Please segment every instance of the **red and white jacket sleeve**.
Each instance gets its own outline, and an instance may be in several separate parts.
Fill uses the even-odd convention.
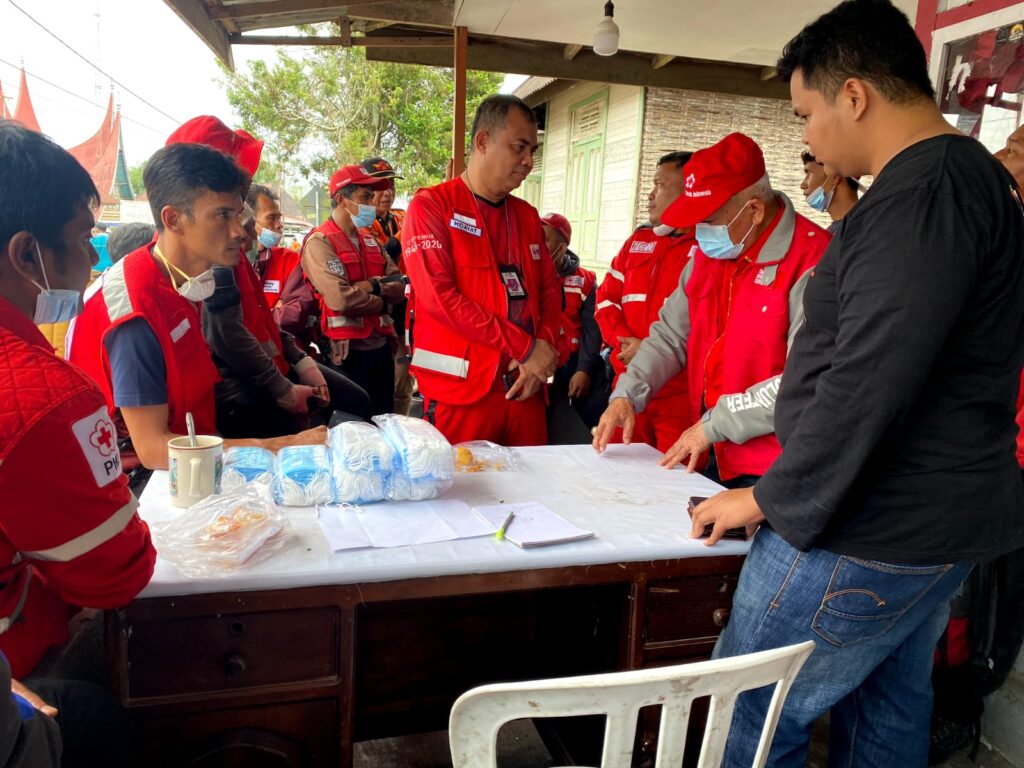
[[[53,408],[25,433],[0,466],[0,497],[4,500],[0,517],[1,534],[67,603],[84,607],[111,608],[127,605],[145,586],[152,576],[156,558],[148,527],[137,515],[138,503],[129,490],[121,468],[114,429],[102,396],[98,391],[86,391]]]
[[[562,310],[562,282],[558,275],[543,238],[542,229],[539,233],[541,256],[540,264],[541,274],[540,322],[536,337],[545,341],[557,348],[561,332]]]
[[[624,284],[624,268],[628,256],[626,248],[631,241],[628,241],[613,259],[608,272],[597,290],[596,298],[595,317],[605,343],[617,351],[621,347],[617,337],[629,337],[634,335],[627,323],[622,310],[622,299]]]
[[[534,338],[509,320],[487,309],[463,295],[456,286],[448,227],[439,207],[428,195],[420,194],[413,198],[407,211],[402,233],[403,255],[406,271],[415,292],[417,316],[421,318],[426,315],[460,334],[469,341],[494,347],[521,362],[531,353]],[[556,344],[559,325],[556,316],[554,338]],[[542,329],[546,325],[542,317]]]

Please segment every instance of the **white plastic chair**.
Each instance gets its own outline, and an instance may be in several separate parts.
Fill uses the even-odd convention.
[[[605,714],[606,722],[601,768],[627,768],[631,764],[639,711],[646,706],[662,707],[656,759],[657,768],[679,768],[682,760],[692,700],[710,695],[711,700],[698,768],[717,768],[721,763],[737,696],[744,691],[775,683],[775,689],[752,766],[764,767],[784,701],[796,676],[815,646],[813,640],[795,645],[748,655],[669,667],[528,682],[485,685],[466,692],[453,704],[448,731],[454,768],[495,768],[497,736],[501,726],[513,720]]]

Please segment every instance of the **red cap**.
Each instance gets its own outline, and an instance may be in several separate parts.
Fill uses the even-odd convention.
[[[207,145],[234,158],[238,165],[253,176],[259,166],[263,146],[263,142],[241,129],[233,131],[215,116],[203,115],[194,118],[184,123],[167,138],[166,145],[177,143],[202,144]]]
[[[549,213],[541,218],[542,223],[546,224],[560,233],[568,244],[571,240],[572,229],[570,223],[566,217],[558,213]]]
[[[688,229],[705,220],[717,211],[735,194],[759,181],[766,173],[762,149],[749,137],[740,133],[731,133],[711,147],[695,152],[688,163],[683,167],[684,191],[662,214],[661,223],[679,229]]]
[[[359,165],[348,165],[340,168],[332,175],[329,181],[329,193],[332,198],[340,188],[350,185],[366,186],[376,190],[391,188],[391,178],[375,177],[370,175]]]

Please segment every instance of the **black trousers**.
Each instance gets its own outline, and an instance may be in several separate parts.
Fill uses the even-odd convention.
[[[217,403],[217,425],[219,433],[226,438],[256,438],[263,439],[290,435],[309,427],[327,425],[334,411],[339,410],[367,421],[372,414],[370,398],[364,389],[341,373],[323,364],[317,364],[328,386],[330,403],[324,407],[311,406],[308,419],[294,415],[281,408],[267,390],[250,390],[240,397]]]
[[[390,345],[386,344],[380,348],[371,350],[349,350],[348,355],[341,365],[341,371],[353,381],[364,389],[369,396],[372,415],[392,413],[394,409],[394,389],[395,383],[394,356]]]

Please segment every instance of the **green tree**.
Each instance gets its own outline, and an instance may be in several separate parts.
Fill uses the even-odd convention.
[[[128,172],[131,185],[134,192],[137,195],[141,194],[144,190],[143,179],[143,173],[146,166],[146,161],[133,166],[130,166]]]
[[[273,62],[255,61],[238,74],[224,70],[228,101],[241,117],[243,126],[265,142],[262,165],[256,179],[279,182],[293,188],[297,178],[323,183],[337,167],[379,155],[391,161],[406,180],[399,182],[398,192],[409,194],[422,186],[440,182],[451,153],[451,131],[454,108],[454,85],[452,69],[367,61],[363,47],[324,47],[307,49],[299,57],[280,50]],[[498,90],[503,75],[471,71],[467,73],[467,122],[471,119],[479,101]]]

